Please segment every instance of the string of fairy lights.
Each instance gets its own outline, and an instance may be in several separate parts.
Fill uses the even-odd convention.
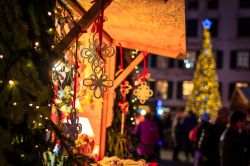
[[[44,128],[43,120],[49,120],[49,118],[48,116],[44,116],[41,114],[37,116],[41,117],[40,118],[40,120],[38,119],[32,121],[32,128]],[[6,82],[7,86],[6,87],[10,90],[11,90],[19,85],[19,82],[13,78],[7,81]],[[36,53],[40,53],[41,49],[40,44],[40,42],[36,40],[33,45],[34,45],[34,49]],[[32,102],[29,103],[25,105],[27,106],[34,109],[34,110],[38,110],[42,107],[39,105],[37,105]],[[46,32],[50,34],[50,35],[54,35],[55,30],[53,29],[55,28],[51,27],[47,29]],[[18,107],[19,103],[17,101],[13,101],[15,102],[12,102],[13,108]],[[0,61],[3,61],[5,58],[4,54],[0,54]],[[47,12],[48,16],[52,17],[53,15],[54,14],[50,11]],[[0,85],[4,84],[5,82],[4,80],[0,80]],[[53,43],[51,46],[51,49],[54,49],[55,45]],[[47,132],[50,130],[47,128],[45,128],[45,131]],[[50,103],[46,106],[51,107],[51,105]],[[24,154],[21,154],[21,157],[24,157]],[[38,146],[39,145],[36,145],[36,149]],[[56,12],[56,9],[53,11]],[[20,142],[22,142],[21,140]]]

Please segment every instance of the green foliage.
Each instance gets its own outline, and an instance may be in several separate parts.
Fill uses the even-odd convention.
[[[43,1],[37,0],[13,0],[11,1],[0,1],[1,10],[0,11],[0,53],[3,57],[0,61],[0,132],[1,136],[0,141],[0,160],[2,165],[42,165],[43,152],[48,149],[49,144],[46,141],[46,130],[48,126],[50,111],[48,104],[52,101],[53,92],[49,82],[50,78],[49,73],[50,69],[49,54],[53,40],[53,34],[46,32],[46,29],[53,27],[53,18],[46,13],[53,10],[55,5],[54,1],[47,0]],[[39,46],[35,49],[35,42],[39,42]]]

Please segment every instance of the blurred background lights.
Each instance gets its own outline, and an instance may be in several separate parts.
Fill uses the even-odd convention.
[[[12,85],[14,84],[14,81],[13,80],[9,80],[9,84]]]
[[[145,111],[147,110],[142,109],[140,112],[141,115],[145,116],[147,112]]]

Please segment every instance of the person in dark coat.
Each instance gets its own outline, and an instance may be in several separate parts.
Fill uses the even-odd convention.
[[[174,143],[173,156],[172,156],[174,161],[178,161],[179,160],[178,156],[180,151],[182,147],[183,141],[183,126],[181,122],[182,118],[180,115],[177,115],[175,118],[176,121],[174,125],[173,131]]]
[[[220,156],[221,166],[248,166],[248,163],[246,155],[247,151],[246,146],[244,146],[242,137],[241,132],[245,124],[246,118],[246,114],[242,112],[238,111],[233,111],[230,116],[229,118],[229,122],[228,126],[223,133],[220,138],[220,146],[219,144],[220,152]]]
[[[207,149],[206,148],[207,152],[207,160],[206,165],[209,166],[220,166],[220,162],[219,147],[220,137],[223,132],[226,128],[226,126],[228,122],[228,117],[230,113],[230,111],[228,108],[224,107],[220,108],[222,109],[219,109],[217,116],[213,125],[210,125],[209,132],[207,139],[209,145]]]

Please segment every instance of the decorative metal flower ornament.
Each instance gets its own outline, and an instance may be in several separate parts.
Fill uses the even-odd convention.
[[[67,119],[66,123],[63,123],[62,127],[63,131],[66,135],[70,135],[68,136],[73,140],[77,140],[78,136],[78,134],[80,134],[82,130],[82,126],[79,122],[79,117],[77,117],[77,113],[76,109],[72,109],[69,117],[67,117]]]
[[[109,79],[108,80],[108,76],[105,73],[104,74],[102,69],[94,69],[100,71],[99,75],[98,73],[97,75],[94,71],[94,73],[90,75],[90,78],[87,78],[83,80],[83,85],[91,87],[89,88],[94,91],[94,95],[97,99],[98,98],[102,97],[104,92],[108,90],[106,89],[109,88],[113,86],[113,81]]]
[[[106,59],[114,55],[115,51],[113,47],[112,46],[108,46],[106,43],[102,42],[101,48],[100,45],[98,38],[96,37],[96,33],[93,34],[92,41],[90,37],[89,44],[89,48],[83,48],[80,53],[80,54],[83,59],[87,59],[90,64],[92,65],[92,69],[96,74],[100,72],[96,67],[101,66],[101,63],[103,63],[107,60]]]
[[[142,103],[142,104],[146,102],[146,99],[147,101],[149,97],[153,96],[153,92],[147,84],[147,82],[145,81],[143,81],[138,88],[134,90],[133,94],[139,99],[140,103]]]

